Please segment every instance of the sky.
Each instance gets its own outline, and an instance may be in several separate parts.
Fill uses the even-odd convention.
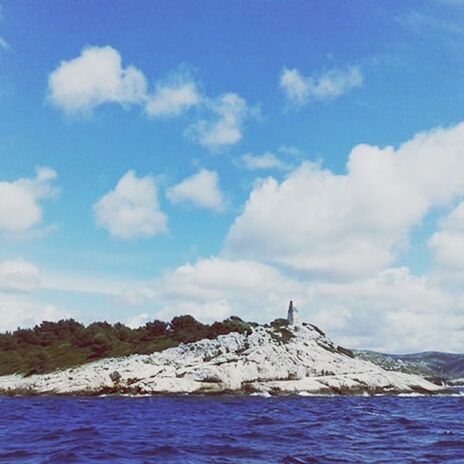
[[[303,319],[318,325],[340,345],[399,353],[426,350],[464,352],[464,0],[249,1],[73,1],[0,0],[0,332],[69,317],[88,323],[96,320],[119,321],[135,327],[155,318],[169,320],[175,315],[190,314],[207,323],[233,315],[261,323],[286,315],[289,299],[294,299]]]

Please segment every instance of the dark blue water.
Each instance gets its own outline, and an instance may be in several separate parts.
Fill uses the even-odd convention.
[[[390,397],[290,398],[177,397],[124,398],[109,397],[105,398],[0,398],[0,463],[110,463],[114,464],[133,463],[289,463],[464,463],[464,397],[404,398]]]

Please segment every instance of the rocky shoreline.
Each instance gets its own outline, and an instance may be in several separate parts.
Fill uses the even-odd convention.
[[[0,377],[0,395],[87,395],[120,394],[140,395],[155,394],[201,394],[274,395],[315,395],[434,394],[447,393],[447,388],[430,382],[421,376],[386,370],[370,362],[354,358],[351,352],[334,344],[316,326],[296,321],[290,325],[279,327],[257,326],[248,334],[229,333],[212,340],[206,339],[172,348],[157,353],[105,359],[80,366],[47,374],[27,376],[9,375]]]

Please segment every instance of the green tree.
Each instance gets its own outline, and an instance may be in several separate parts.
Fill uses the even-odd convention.
[[[145,341],[148,341],[158,337],[165,336],[168,334],[168,324],[165,322],[157,320],[147,323],[141,330],[142,334],[141,339]]]
[[[112,347],[112,343],[109,337],[103,332],[99,332],[94,335],[90,348],[92,349],[93,357],[99,358],[104,356],[109,353]]]
[[[177,316],[173,318],[170,324],[170,327],[173,333],[175,339],[181,342],[186,343],[199,340],[206,337],[207,333],[208,327],[196,320],[190,315],[184,315],[182,316]]]

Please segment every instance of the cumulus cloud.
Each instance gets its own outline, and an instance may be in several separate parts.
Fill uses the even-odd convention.
[[[23,259],[14,259],[0,262],[0,332],[11,331],[20,327],[24,328],[33,326],[45,320],[54,321],[61,319],[69,315],[61,311],[51,305],[42,303],[37,298],[37,291],[40,290],[40,284],[39,271],[36,265]]]
[[[13,181],[0,181],[0,231],[9,232],[26,232],[41,222],[42,218],[42,212],[41,201],[45,199],[53,197],[58,191],[53,185],[56,175],[55,171],[46,167],[36,169],[36,176],[33,178],[23,178]]]
[[[150,117],[159,118],[167,118],[176,117],[201,103],[201,98],[196,83],[192,80],[181,78],[177,78],[170,82],[162,82],[157,84],[154,93],[147,99],[146,108],[146,112]]]
[[[161,306],[156,313],[157,318],[170,318],[175,315],[184,314],[191,314],[203,321],[220,320],[232,313],[247,318],[253,317],[261,321],[267,321],[271,318],[279,317],[281,309],[286,307],[289,299],[293,296],[303,302],[305,290],[303,285],[287,277],[274,268],[260,263],[249,261],[233,261],[215,257],[185,264],[157,279],[148,286],[143,286],[121,293],[123,298],[129,297],[132,302],[137,301],[144,304],[151,302]]]
[[[34,264],[22,259],[17,259],[15,260],[11,260],[0,262],[0,290],[15,291],[23,291],[28,292],[37,289],[39,284],[39,275],[37,267]]]
[[[314,282],[310,283],[311,301],[305,316],[323,328],[341,344],[357,348],[368,348],[386,352],[409,352],[425,350],[451,350],[458,351],[463,349],[464,322],[462,298],[447,292],[436,285],[426,277],[415,276],[405,267],[387,269],[369,278],[344,283],[324,282]]]
[[[363,77],[358,67],[351,67],[346,69],[333,69],[325,73],[318,76],[303,76],[297,68],[284,68],[281,74],[280,81],[280,87],[286,97],[291,104],[302,105],[314,100],[326,100],[333,99],[355,88],[360,87],[363,83]]]
[[[241,157],[243,164],[246,169],[251,171],[262,170],[269,170],[273,169],[280,170],[286,170],[289,166],[277,157],[277,156],[270,152],[267,152],[262,154],[257,154],[247,153]]]
[[[119,104],[124,106],[137,105],[144,107],[148,116],[155,118],[166,118],[178,116],[185,111],[199,104],[201,100],[196,83],[182,75],[178,75],[171,79],[157,82],[153,93],[148,92],[147,79],[142,71],[132,65],[124,67],[119,51],[109,46],[101,47],[96,46],[84,48],[78,57],[67,61],[62,61],[58,67],[50,74],[48,84],[50,102],[70,114],[88,112],[101,105],[109,103]]]
[[[62,312],[52,305],[43,305],[21,295],[0,293],[0,332],[11,331],[15,330],[19,327],[24,328],[32,327],[44,321],[57,321],[70,316],[66,313]]]
[[[100,198],[93,208],[97,225],[108,230],[113,237],[122,239],[145,238],[154,236],[167,230],[167,216],[160,211],[155,180],[152,176],[137,177],[134,171],[130,170],[119,180],[115,188]]]
[[[134,325],[141,325],[151,318],[170,320],[174,315],[191,314],[205,322],[220,320],[234,313],[246,320],[266,322],[278,317],[285,317],[289,299],[293,299],[300,310],[303,319],[321,326],[337,343],[355,348],[367,348],[393,352],[418,351],[428,349],[463,351],[464,343],[464,300],[461,295],[455,295],[444,290],[427,277],[413,275],[407,267],[389,268],[366,278],[355,279],[348,282],[338,282],[313,279],[309,280],[300,275],[290,275],[275,267],[252,261],[234,260],[212,257],[183,265],[152,282],[149,286],[135,289],[133,295],[138,292],[145,298],[144,303],[160,305],[151,317],[146,312],[133,318]]]
[[[201,119],[190,127],[188,132],[197,143],[209,149],[214,150],[236,144],[242,139],[244,122],[254,112],[248,106],[245,99],[234,93],[226,93],[214,99],[210,100],[206,103],[209,112],[213,114],[213,118]]]
[[[240,216],[236,219],[229,232],[225,247],[226,256],[278,263],[295,269],[328,276],[361,276],[380,271],[391,264],[398,248],[407,242],[409,231],[433,208],[464,194],[464,122],[454,127],[419,134],[396,150],[392,147],[381,148],[367,145],[358,145],[350,152],[346,175],[337,175],[315,164],[304,163],[280,183],[271,177],[258,184],[251,193]]]
[[[107,103],[115,103],[123,105],[139,104],[145,102],[147,90],[146,80],[144,74],[134,66],[123,67],[121,57],[118,51],[108,45],[104,47],[92,47],[84,48],[78,57],[67,61],[62,61],[58,67],[50,74],[48,81],[49,99],[56,106],[70,114],[90,111],[100,105]]]
[[[184,131],[192,140],[209,149],[214,150],[238,143],[242,138],[245,120],[257,113],[257,109],[248,107],[246,100],[235,93],[229,92],[213,98],[201,94],[197,82],[184,72],[178,71],[166,79],[157,80],[154,91],[150,91],[144,72],[132,65],[124,66],[119,51],[110,46],[93,46],[84,48],[78,57],[68,60],[63,60],[55,70],[50,73],[48,80],[48,100],[55,106],[70,115],[91,113],[96,107],[106,104],[117,104],[125,107],[136,105],[144,109],[146,115],[151,118],[164,119],[178,117],[192,108],[198,107],[201,116]],[[0,37],[0,49],[3,42]]]
[[[439,229],[429,239],[428,244],[434,256],[436,264],[443,270],[456,271],[460,271],[464,272],[464,202],[460,202],[447,216],[441,223]]]
[[[178,184],[168,189],[166,194],[168,199],[174,204],[187,203],[199,208],[204,208],[219,212],[224,211],[225,207],[224,197],[219,187],[219,178],[217,172],[203,169],[197,173],[190,177],[183,180]]]

